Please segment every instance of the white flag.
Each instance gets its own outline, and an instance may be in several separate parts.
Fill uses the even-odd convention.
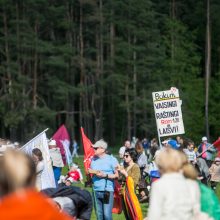
[[[44,169],[41,176],[42,189],[51,188],[51,187],[55,188],[56,186],[53,172],[51,163],[50,156],[47,139],[46,137],[46,133],[45,132],[49,129],[46,129],[31,140],[20,149],[31,156],[32,154],[32,150],[35,148],[39,148],[41,151],[43,155],[44,167]]]

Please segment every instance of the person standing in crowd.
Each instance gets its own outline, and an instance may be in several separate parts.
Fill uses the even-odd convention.
[[[61,153],[59,148],[57,147],[56,142],[55,140],[51,140],[48,145],[49,145],[49,151],[52,162],[52,164],[55,180],[56,186],[58,185],[58,181],[59,181],[62,169],[63,166],[64,168],[64,166]]]
[[[201,211],[200,207],[200,203],[199,188],[197,182],[185,177],[192,177],[192,179],[196,179],[196,173],[193,167],[187,162],[187,158],[182,152],[175,150],[171,148],[164,148],[159,154],[156,158],[156,162],[160,170],[162,176],[159,180],[152,184],[148,214],[147,220],[171,220],[178,220],[182,219],[187,220],[196,219],[195,215]],[[183,156],[185,157],[185,161],[183,160]]]
[[[79,157],[78,152],[79,147],[77,142],[74,138],[73,142],[73,146],[72,144],[73,148],[72,158],[74,158],[75,155],[77,158]]]
[[[153,160],[154,156],[156,151],[159,150],[159,146],[158,141],[156,138],[154,138],[151,140],[150,153],[148,160],[149,161]]]
[[[217,185],[220,181],[220,158],[218,157],[216,157],[214,161],[209,169],[209,170],[211,177],[211,186],[213,190],[215,190]]]
[[[34,162],[32,158],[25,154],[21,151],[8,150],[4,154],[0,159],[1,174],[0,177],[0,219],[11,220],[26,219],[37,220],[41,219],[46,220],[71,220],[71,218],[66,215],[58,210],[53,202],[44,196],[39,192],[35,189],[36,173],[36,167]]]
[[[135,145],[138,140],[138,138],[137,138],[134,136],[133,135],[131,142],[131,148],[135,148]]]
[[[140,169],[141,173],[141,178],[143,175],[143,171],[148,163],[148,159],[144,152],[144,149],[142,145],[141,141],[138,141],[135,146],[135,149],[137,153],[137,163]]]
[[[135,150],[135,149],[131,148],[133,149],[126,149],[124,154],[124,158],[126,166],[125,168],[119,167],[118,170],[121,174],[126,177],[128,176],[132,177],[132,178],[134,182],[134,187],[136,188],[141,178],[141,174],[140,169],[137,163],[137,154]]]
[[[208,141],[207,137],[203,136],[205,137],[202,137],[202,143],[199,145],[197,154],[199,154],[196,156],[200,156],[204,159],[205,159],[208,166],[209,167],[211,166],[213,159],[213,155],[216,151],[215,147],[211,145]]]
[[[177,135],[176,140],[179,146],[179,150],[182,150],[186,148],[186,145],[185,147],[186,143],[186,141],[182,138],[184,137],[178,136]]]
[[[32,156],[36,166],[36,175],[37,173],[36,180],[36,186],[39,191],[42,189],[42,179],[41,177],[44,169],[44,165],[43,156],[41,150],[37,148],[34,148],[32,151]]]
[[[153,148],[159,149],[159,147],[158,140],[156,138],[152,138],[151,142],[150,143],[150,147]]]
[[[123,198],[122,196],[123,206],[123,210],[126,220],[131,219],[130,217],[130,213],[129,213],[132,208],[128,208],[127,202],[124,194],[127,193],[126,187],[132,187],[132,191],[135,192],[136,192],[137,187],[141,178],[141,176],[140,169],[137,163],[137,153],[135,149],[131,148],[132,149],[126,149],[124,154],[124,158],[126,166],[125,168],[120,166],[118,168],[119,173],[123,175],[119,177],[119,182],[120,180],[122,187],[123,185],[124,191],[122,192]],[[131,182],[133,182],[132,186],[128,186],[125,184],[127,177],[131,177],[133,181]],[[146,199],[142,197],[146,196],[144,191],[142,190],[140,193],[141,199],[143,200]],[[136,201],[138,202],[138,200],[136,194],[134,194],[135,198]],[[139,203],[135,204],[139,207]]]
[[[145,154],[148,156],[148,159],[150,154],[151,143],[147,140],[149,139],[145,138],[142,140],[142,145],[144,149]]]
[[[129,140],[126,140],[124,144],[124,146],[123,146],[119,149],[119,153],[120,163],[122,166],[124,162],[124,154],[125,150],[131,148],[131,144]]]
[[[196,164],[197,159],[196,158],[196,154],[194,150],[194,143],[192,141],[188,141],[188,144],[186,149],[183,149],[183,151],[186,155],[188,159],[189,162],[193,164]]]
[[[89,173],[95,173],[92,177],[94,193],[96,203],[97,213],[97,219],[102,220],[112,220],[113,195],[114,191],[114,179],[119,177],[118,176],[118,172],[116,169],[117,165],[118,167],[118,162],[116,158],[111,155],[106,154],[107,146],[108,146],[106,142],[102,139],[98,141],[93,145],[92,146],[95,152],[95,154],[91,162],[91,167],[90,165]]]

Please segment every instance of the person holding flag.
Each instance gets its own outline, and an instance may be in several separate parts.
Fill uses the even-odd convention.
[[[97,209],[97,219],[102,220],[112,220],[113,197],[114,189],[114,179],[119,177],[118,176],[118,172],[116,168],[119,164],[116,158],[111,155],[106,154],[107,147],[107,143],[102,139],[98,141],[91,147],[93,148],[95,152],[94,156],[91,161],[91,165],[89,169],[88,170],[89,173],[93,175],[92,178],[94,193]]]
[[[215,147],[209,143],[208,144],[208,140],[206,136],[202,137],[202,143],[199,145],[198,150],[198,155],[196,156],[201,156],[206,162],[209,168],[211,166],[213,158],[213,155],[216,151]]]

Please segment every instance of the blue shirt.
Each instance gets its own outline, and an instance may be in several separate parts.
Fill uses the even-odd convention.
[[[111,155],[106,154],[105,156],[100,158],[98,157],[94,157],[92,160],[90,168],[94,170],[98,170],[103,172],[106,174],[114,174],[115,168],[118,164],[118,162],[116,158]],[[111,179],[100,178],[95,175],[92,177],[93,183],[94,191],[114,191],[114,181],[113,179],[109,180]]]

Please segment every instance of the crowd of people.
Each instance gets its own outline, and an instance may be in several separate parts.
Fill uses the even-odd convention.
[[[0,217],[3,219],[22,219],[26,215],[30,219],[90,219],[93,207],[95,207],[96,216],[98,220],[112,220],[112,211],[114,204],[115,182],[119,182],[120,190],[119,194],[121,201],[125,219],[143,219],[140,203],[145,207],[149,203],[148,213],[145,219],[150,220],[169,219],[184,220],[199,219],[197,220],[220,219],[220,205],[211,204],[212,211],[203,205],[201,201],[204,200],[204,190],[208,194],[216,201],[214,196],[201,184],[210,185],[213,193],[220,182],[220,158],[216,156],[216,149],[213,145],[209,144],[207,137],[202,137],[201,142],[197,147],[192,140],[186,139],[178,136],[174,139],[169,138],[162,141],[161,147],[155,137],[150,141],[146,138],[140,140],[134,136],[131,140],[125,140],[124,144],[118,151],[119,160],[108,151],[108,146],[107,142],[101,139],[91,146],[94,151],[94,155],[92,159],[88,174],[91,178],[93,189],[93,200],[90,192],[80,187],[74,186],[74,183],[84,184],[83,176],[78,164],[74,163],[71,165],[65,175],[61,175],[64,166],[64,162],[59,148],[54,140],[49,140],[48,145],[56,187],[42,189],[42,176],[45,166],[43,154],[39,148],[33,148],[31,156],[11,149],[6,151],[0,158],[0,165],[1,169],[0,180]],[[78,143],[74,140],[73,156],[78,156]],[[36,210],[46,210],[40,213]]]
[[[177,136],[176,139],[169,138],[162,141],[162,146],[159,145],[154,137],[150,142],[145,137],[142,141],[132,137],[132,142],[136,142],[132,144],[127,140],[125,141],[125,145],[120,148],[119,153],[121,159],[122,150],[125,149],[124,156],[126,156],[126,151],[133,149],[136,151],[137,157],[136,163],[139,167],[141,175],[138,182],[141,183],[141,178],[146,178],[147,174],[149,182],[150,194],[149,196],[144,190],[142,195],[141,193],[138,201],[143,202],[148,201],[148,196],[150,200],[149,203],[148,216],[146,219],[150,220],[169,219],[220,219],[220,213],[219,202],[215,211],[219,217],[214,216],[214,214],[205,212],[201,207],[200,201],[201,197],[198,181],[210,186],[214,191],[218,183],[220,184],[220,158],[216,156],[217,154],[217,149],[209,143],[207,137],[202,137],[200,144],[196,147],[193,141]],[[126,167],[126,158],[124,158],[124,164]],[[130,176],[133,177],[136,183],[135,177],[131,173]],[[143,150],[140,150],[142,146]]]

